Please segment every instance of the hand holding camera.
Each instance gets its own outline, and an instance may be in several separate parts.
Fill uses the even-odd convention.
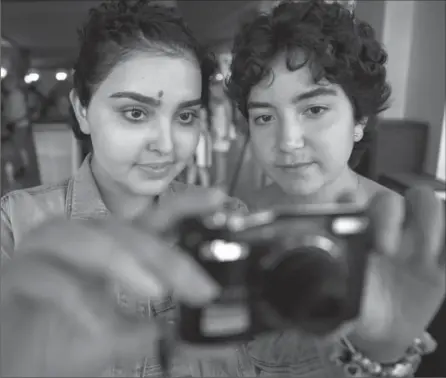
[[[415,190],[407,195],[407,202],[391,194],[378,195],[366,212],[344,205],[334,208],[281,209],[257,213],[247,216],[219,211],[224,201],[211,195],[179,196],[167,206],[154,213],[147,225],[135,227],[111,220],[78,222],[66,221],[44,225],[19,246],[15,257],[2,268],[2,370],[5,375],[32,375],[59,376],[96,374],[114,358],[124,356],[136,358],[155,349],[160,330],[156,322],[140,323],[115,312],[116,299],[109,291],[111,282],[124,282],[133,290],[149,298],[156,298],[172,290],[180,303],[179,337],[188,343],[203,344],[239,343],[251,340],[261,333],[294,328],[319,336],[327,335],[346,322],[357,319],[351,338],[354,343],[372,358],[399,358],[403,350],[427,327],[444,297],[444,209],[433,193],[425,190]],[[176,224],[181,250],[173,249],[161,236]]]
[[[218,282],[222,289],[220,297],[208,306],[196,308],[185,305],[180,306],[179,330],[181,339],[194,343],[246,342],[263,332],[295,328],[314,335],[325,336],[359,315],[364,277],[369,253],[372,247],[369,231],[369,218],[365,212],[347,204],[310,207],[278,208],[246,215],[234,213],[218,212],[206,217],[193,217],[182,220],[179,226],[180,246],[191,254],[204,270]]]
[[[16,250],[12,259],[2,266],[1,277],[1,376],[98,376],[117,359],[141,360],[148,355],[156,355],[157,342],[161,331],[157,322],[152,319],[140,318],[129,308],[119,308],[117,288],[123,287],[131,293],[148,301],[162,298],[173,289],[177,299],[185,303],[198,304],[206,302],[213,298],[219,290],[211,278],[186,254],[172,247],[173,242],[165,237],[176,220],[185,216],[215,211],[222,206],[226,198],[223,193],[213,190],[199,190],[177,196],[133,224],[111,218],[72,220],[58,219],[42,224],[25,237]]]
[[[188,218],[181,223],[180,244],[223,288],[219,299],[204,307],[181,306],[179,332],[184,340],[195,343],[245,342],[264,332],[292,328],[320,337],[328,335],[346,323],[356,319],[354,330],[349,336],[356,345],[369,356],[379,361],[394,361],[399,359],[415,338],[420,337],[429,324],[444,299],[445,289],[444,205],[429,189],[413,189],[403,198],[393,193],[384,192],[377,194],[367,210],[359,210],[345,204],[329,207],[314,207],[278,209],[244,216],[233,214],[218,213],[206,218]],[[225,321],[224,310],[228,313],[227,319],[238,318],[231,322]]]

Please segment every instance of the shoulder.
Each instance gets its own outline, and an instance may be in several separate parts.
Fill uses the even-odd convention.
[[[30,230],[47,219],[53,216],[61,216],[65,213],[66,197],[69,179],[58,184],[48,185],[44,185],[10,192],[1,198],[1,223],[2,235],[8,233],[12,235],[16,243]]]
[[[363,193],[365,197],[365,201],[368,202],[379,193],[386,193],[391,194],[395,196],[401,197],[401,195],[394,191],[378,183],[363,176],[358,176],[363,190]]]
[[[42,185],[34,187],[12,191],[8,193],[1,198],[1,204],[2,210],[9,205],[14,204],[14,205],[27,204],[31,201],[36,201],[43,200],[57,196],[65,195],[67,187],[68,187],[69,179],[64,181],[56,184]]]
[[[171,185],[171,189],[173,194],[177,193],[192,192],[198,192],[198,193],[202,192],[204,193],[210,189],[202,186],[188,184],[177,181],[174,181]],[[244,202],[237,198],[228,196],[227,200],[225,204],[225,210],[247,212],[248,208]]]

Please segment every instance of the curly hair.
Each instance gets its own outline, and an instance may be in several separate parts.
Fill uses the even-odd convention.
[[[391,90],[386,80],[386,68],[387,54],[375,37],[375,32],[370,25],[355,18],[348,10],[338,3],[327,3],[322,0],[297,1],[286,1],[279,4],[271,13],[258,15],[251,21],[244,24],[235,39],[233,49],[233,58],[228,86],[229,92],[243,115],[247,118],[247,102],[251,89],[263,79],[271,74],[270,63],[280,53],[285,52],[287,69],[294,71],[308,63],[316,83],[323,79],[340,85],[353,105],[355,122],[359,122],[373,116],[386,109]],[[306,58],[305,62],[296,61],[296,49],[304,51]]]
[[[107,76],[116,64],[137,52],[155,50],[167,55],[178,56],[187,52],[192,54],[197,60],[201,67],[202,77],[202,100],[205,105],[208,101],[208,89],[210,77],[216,69],[215,59],[204,46],[199,43],[175,8],[152,3],[148,0],[121,0],[117,1],[105,1],[97,7],[90,10],[88,20],[79,31],[80,50],[74,67],[73,86],[83,107],[87,107],[96,88]],[[83,134],[76,122],[73,126],[73,131],[78,139],[89,139],[87,135]]]

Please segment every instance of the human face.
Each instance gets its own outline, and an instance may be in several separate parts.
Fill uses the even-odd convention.
[[[310,69],[307,65],[295,71],[290,71],[286,66],[285,54],[280,54],[271,64],[272,75],[267,77],[251,89],[248,101],[249,124],[253,150],[258,160],[266,172],[287,194],[307,196],[315,194],[326,186],[339,181],[348,169],[348,162],[353,146],[354,121],[352,105],[341,87],[326,81],[315,83]],[[303,61],[306,57],[300,51],[296,58]]]
[[[181,171],[192,157],[197,146],[199,135],[199,112],[201,105],[201,72],[198,63],[189,55],[173,57],[154,52],[136,53],[117,65],[96,89],[86,110],[84,120],[81,124],[82,131],[91,135],[94,154],[92,164],[98,172],[97,176],[103,177],[116,184],[130,194],[152,196],[160,194]]]

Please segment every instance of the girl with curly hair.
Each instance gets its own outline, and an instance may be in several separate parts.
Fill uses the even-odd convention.
[[[255,158],[273,182],[248,198],[251,210],[276,206],[331,204],[341,201],[353,202],[360,207],[369,206],[370,210],[381,218],[384,238],[376,247],[368,268],[360,316],[353,326],[328,340],[304,337],[298,333],[286,332],[263,337],[249,344],[247,350],[258,370],[278,375],[310,377],[359,376],[388,377],[413,376],[422,353],[411,357],[410,346],[427,328],[444,297],[444,231],[431,222],[435,219],[444,225],[444,207],[429,190],[414,189],[408,193],[405,199],[376,183],[354,172],[355,157],[352,151],[368,131],[367,121],[386,109],[390,91],[386,76],[387,53],[376,39],[374,29],[336,1],[283,1],[270,12],[262,13],[243,26],[235,39],[229,89],[240,110],[247,120],[248,127],[244,132],[249,135]],[[294,301],[291,287],[288,301]],[[417,216],[413,211],[418,205],[420,211]],[[427,284],[425,276],[434,279]],[[425,243],[425,234],[431,242]],[[336,361],[344,370],[336,367]],[[385,200],[379,205],[380,198]]]

